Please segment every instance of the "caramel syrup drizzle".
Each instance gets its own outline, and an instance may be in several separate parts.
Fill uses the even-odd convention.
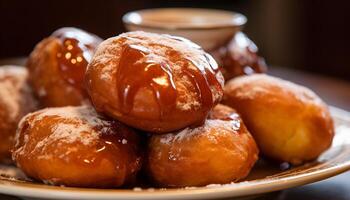
[[[136,45],[124,45],[122,53],[117,75],[118,93],[124,113],[129,113],[132,108],[135,96],[140,88],[146,85],[152,89],[160,109],[160,114],[159,118],[162,119],[165,114],[169,113],[172,109],[177,96],[176,87],[173,78],[171,68],[165,63],[159,63],[147,58],[147,53],[144,48]],[[141,59],[145,61],[140,62]]]
[[[145,86],[151,88],[159,106],[160,110],[159,119],[161,120],[176,107],[177,92],[172,69],[165,61],[160,63],[150,59],[147,48],[143,46],[125,44],[123,47],[121,58],[117,73],[118,96],[121,101],[122,108],[124,113],[127,114],[131,112],[134,102],[135,96],[139,89]],[[178,56],[178,59],[187,59],[185,63],[192,62],[195,68],[187,66],[184,68],[182,73],[189,78],[200,98],[204,114],[207,115],[214,102],[211,87],[215,87],[219,90],[223,89],[216,77],[216,74],[219,70],[215,61],[210,56],[203,52],[203,62],[209,62],[211,67],[208,68],[193,61],[186,58],[181,58],[182,55],[175,51],[169,51],[170,56]],[[182,41],[196,48],[200,48],[200,47],[184,39],[176,37],[172,37],[173,39]]]

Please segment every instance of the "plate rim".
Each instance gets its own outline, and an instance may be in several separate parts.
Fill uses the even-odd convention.
[[[117,189],[94,189],[62,187],[59,191],[56,186],[37,185],[39,187],[26,187],[25,184],[17,183],[14,185],[5,184],[9,181],[0,180],[0,193],[17,196],[34,198],[57,199],[70,199],[75,200],[82,199],[86,199],[90,200],[98,198],[107,200],[114,199],[162,199],[166,198],[175,199],[203,199],[233,197],[238,197],[254,195],[286,189],[291,187],[304,185],[310,183],[322,180],[344,172],[350,169],[350,160],[340,165],[332,166],[332,167],[290,177],[285,177],[281,179],[273,179],[266,181],[265,179],[263,185],[259,184],[260,180],[254,181],[250,181],[250,185],[245,185],[244,182],[225,186],[212,188],[208,187],[202,187],[186,189],[175,189],[157,190],[143,189],[140,191]]]

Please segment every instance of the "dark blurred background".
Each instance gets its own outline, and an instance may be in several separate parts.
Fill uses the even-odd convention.
[[[330,1],[322,0],[229,0],[210,0],[174,1],[152,0],[125,1],[117,0],[92,1],[82,0],[31,1],[9,0],[0,0],[0,58],[27,56],[33,48],[35,44],[58,28],[65,26],[73,26],[81,28],[105,38],[112,36],[125,31],[121,19],[122,15],[129,11],[146,8],[163,7],[199,7],[231,10],[241,12],[249,18],[244,30],[259,47],[261,55],[265,57],[269,65],[300,69],[309,71],[316,74],[321,74],[341,78],[350,81],[350,27],[350,1],[334,0]]]

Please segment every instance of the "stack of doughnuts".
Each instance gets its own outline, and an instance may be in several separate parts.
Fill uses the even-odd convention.
[[[259,149],[263,156],[279,161],[300,164],[316,158],[330,146],[334,134],[332,121],[327,106],[311,91],[295,84],[265,75],[243,76],[230,80],[226,85],[220,69],[213,57],[189,40],[180,37],[142,32],[128,32],[102,41],[96,36],[81,30],[72,28],[63,28],[55,32],[36,46],[28,60],[29,83],[42,109],[32,112],[34,108],[25,112],[25,116],[18,122],[23,115],[18,115],[13,123],[19,126],[15,134],[11,128],[11,134],[13,139],[12,158],[15,163],[28,177],[48,184],[81,187],[111,188],[137,185],[142,177],[155,186],[168,187],[204,186],[210,184],[222,184],[240,181],[247,176],[258,159]],[[26,95],[21,99],[29,99]]]

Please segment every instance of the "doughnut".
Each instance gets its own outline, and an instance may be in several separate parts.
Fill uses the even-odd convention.
[[[266,75],[255,75],[238,77],[231,80],[224,86],[224,96],[223,103],[236,109],[241,115],[248,129],[255,139],[263,155],[279,161],[286,162],[296,165],[316,158],[331,145],[334,134],[333,122],[326,104],[313,92],[307,88],[281,79]]]
[[[223,83],[223,77],[212,57],[195,44],[184,38],[158,34],[141,32],[128,32],[102,42],[87,69],[86,76],[87,90],[96,109],[101,112],[130,126],[146,131],[157,133],[162,133],[181,129],[188,126],[202,124],[213,106],[221,100]]]
[[[226,45],[222,46],[211,51],[210,52],[221,67],[222,74],[223,74],[226,80],[242,75],[249,75],[255,73],[262,73],[267,70],[267,66],[263,58],[258,55],[258,49],[254,42],[249,39],[244,33],[238,31],[234,36]]]
[[[28,113],[35,110],[37,105],[31,90],[27,83],[28,73],[26,68],[19,66],[1,66],[0,69],[0,162],[8,162],[11,160],[10,151],[12,147],[17,125],[21,118]]]
[[[142,155],[139,136],[131,129],[119,122],[107,119],[97,114],[93,107],[85,106],[73,107],[69,106],[65,107],[47,108],[27,115],[22,119],[17,130],[12,157],[20,169],[29,177],[48,184],[81,187],[112,188],[132,183],[142,164]]]
[[[95,35],[91,34],[79,29],[73,28],[61,28],[56,31],[49,37],[38,43],[30,55],[26,65],[30,72],[29,76],[32,87],[42,106],[43,107],[77,106],[88,102],[88,98],[83,85],[83,81],[86,68],[91,59],[95,49],[102,40]]]
[[[152,134],[148,146],[146,168],[151,179],[160,186],[173,187],[200,186],[211,184],[223,184],[237,181],[242,179],[247,176],[258,157],[258,150],[254,140],[245,127],[239,115],[231,108],[220,104],[214,107],[204,125],[194,128],[186,128],[177,132],[165,134]]]

